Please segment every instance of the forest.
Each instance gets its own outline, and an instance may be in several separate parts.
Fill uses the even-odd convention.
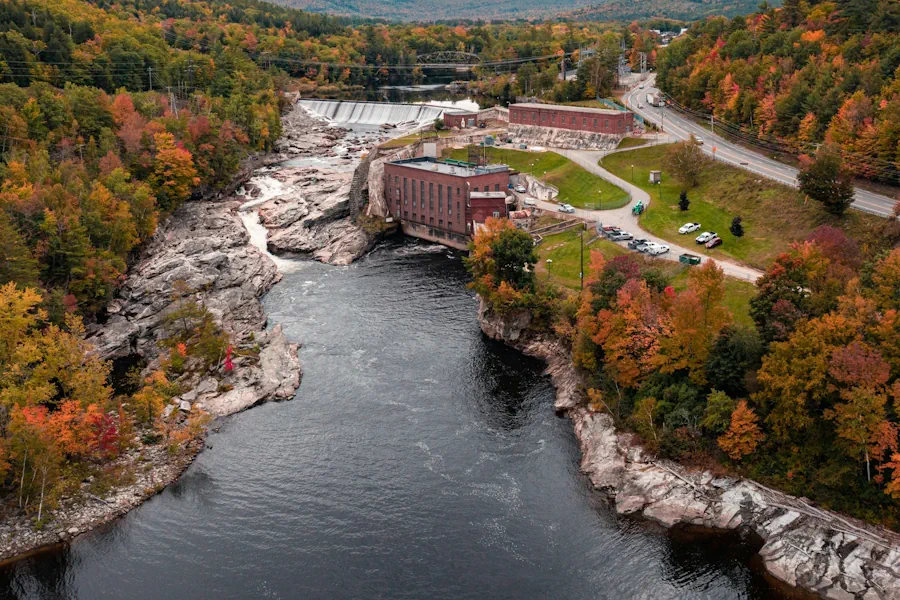
[[[763,4],[760,12],[730,19],[712,18],[692,24],[687,35],[676,40],[658,57],[658,83],[675,101],[708,120],[713,114],[721,132],[755,146],[803,155],[812,154],[821,143],[836,147],[856,176],[895,184],[900,182],[900,76],[900,4],[891,0],[786,1],[781,9]]]
[[[473,276],[472,288],[500,315],[531,311],[534,331],[554,334],[572,348],[574,361],[584,375],[591,409],[610,413],[617,425],[638,433],[646,447],[658,455],[718,472],[736,472],[829,507],[896,528],[900,523],[900,267],[900,251],[886,242],[863,247],[838,228],[824,224],[779,256],[766,271],[751,302],[752,327],[736,323],[725,304],[725,275],[711,259],[689,270],[687,288],[677,292],[669,274],[637,253],[606,259],[595,249],[582,293],[568,293],[533,272],[536,256],[528,235],[504,220],[495,220],[475,237],[467,264]]]

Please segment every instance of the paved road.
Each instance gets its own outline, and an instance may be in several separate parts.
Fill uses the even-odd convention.
[[[738,145],[712,133],[709,125],[703,126],[683,116],[671,108],[658,108],[647,105],[646,94],[659,91],[654,87],[655,73],[644,82],[644,88],[634,87],[623,98],[626,106],[645,119],[657,125],[663,124],[664,130],[675,139],[686,140],[692,135],[702,138],[704,151],[712,155],[715,146],[715,158],[740,167],[779,182],[797,187],[797,169],[778,162],[761,154]],[[853,208],[881,216],[891,216],[898,199],[857,188]],[[639,104],[643,104],[644,108],[639,108]]]
[[[576,215],[590,222],[599,223],[605,226],[616,226],[631,233],[637,238],[642,238],[669,246],[670,251],[657,257],[668,260],[678,261],[680,254],[687,252],[700,255],[693,241],[696,234],[684,236],[685,240],[684,247],[652,235],[641,228],[637,217],[632,214],[632,207],[640,200],[644,206],[649,206],[651,199],[645,191],[603,169],[598,164],[604,153],[600,151],[554,149],[554,151],[565,156],[585,169],[605,179],[611,183],[631,193],[631,200],[628,205],[617,209],[599,210],[576,209]],[[747,281],[754,282],[762,275],[762,271],[722,258],[713,258],[728,276]],[[537,200],[537,206],[550,214],[559,212],[559,204]],[[711,258],[701,255],[704,262]],[[627,242],[617,242],[625,247]]]

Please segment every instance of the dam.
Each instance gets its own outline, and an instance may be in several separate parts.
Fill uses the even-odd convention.
[[[313,113],[343,127],[358,131],[370,131],[378,129],[383,125],[389,125],[404,129],[412,129],[431,123],[450,109],[445,107],[421,104],[307,99],[300,99],[298,104]]]

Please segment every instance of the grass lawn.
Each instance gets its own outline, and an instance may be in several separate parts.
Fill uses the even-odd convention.
[[[836,218],[825,212],[819,204],[812,202],[806,204],[798,191],[749,172],[720,162],[710,163],[698,186],[688,191],[690,210],[681,212],[677,203],[682,186],[663,170],[662,184],[652,185],[648,182],[650,169],[661,169],[667,145],[660,145],[611,154],[602,160],[603,167],[627,181],[631,181],[633,164],[634,183],[651,195],[651,205],[640,218],[642,227],[661,238],[684,245],[709,256],[726,256],[763,269],[794,240],[803,239],[817,226],[826,224],[840,227],[862,241],[879,218],[852,210],[842,218]],[[710,250],[692,241],[696,234],[680,235],[676,231],[684,222],[701,222],[701,231],[714,231],[725,241],[722,245]],[[745,234],[742,238],[735,238],[729,230],[733,216],[742,216]]]
[[[379,147],[386,148],[398,148],[410,145],[422,139],[422,135],[415,133],[386,141]],[[437,131],[438,137],[443,138],[459,134],[459,132],[448,129]]]
[[[643,138],[625,137],[620,141],[616,149],[622,149],[633,148],[646,145],[649,140]]]
[[[558,203],[567,203],[580,208],[600,208],[599,200],[602,196],[602,206],[604,210],[618,208],[626,205],[629,200],[628,193],[596,175],[592,174],[568,159],[554,152],[532,152],[488,147],[487,154],[489,162],[507,164],[512,168],[526,174],[531,174],[543,181],[559,189]],[[443,157],[459,160],[468,160],[468,149],[452,149],[449,153],[445,152]]]
[[[550,277],[559,284],[575,290],[580,289],[580,278],[579,259],[581,255],[581,250],[579,238],[579,230],[575,228],[561,233],[546,236],[541,244],[536,248],[539,259],[536,268],[537,277],[542,279],[548,277],[548,266]],[[606,239],[597,239],[589,245],[585,244],[583,269],[586,275],[590,260],[590,249],[598,250],[608,259],[628,252],[628,250]],[[587,243],[596,233],[590,229],[584,232],[584,239]],[[546,262],[548,258],[552,260],[550,264]]]

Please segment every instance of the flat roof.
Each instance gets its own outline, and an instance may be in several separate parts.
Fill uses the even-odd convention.
[[[488,191],[486,192],[473,192],[470,194],[470,198],[481,198],[488,199],[497,198],[501,198],[505,199],[507,195],[505,191]]]
[[[495,173],[508,172],[510,168],[506,165],[499,164],[479,166],[467,162],[450,160],[439,160],[429,157],[416,157],[416,158],[396,160],[388,162],[387,164],[407,167],[429,172],[435,172],[443,174],[463,177],[467,177]]]
[[[509,105],[509,109],[519,108],[530,109],[550,109],[584,113],[597,114],[614,115],[627,114],[628,111],[622,111],[589,107],[556,104],[536,103],[518,103]]]

